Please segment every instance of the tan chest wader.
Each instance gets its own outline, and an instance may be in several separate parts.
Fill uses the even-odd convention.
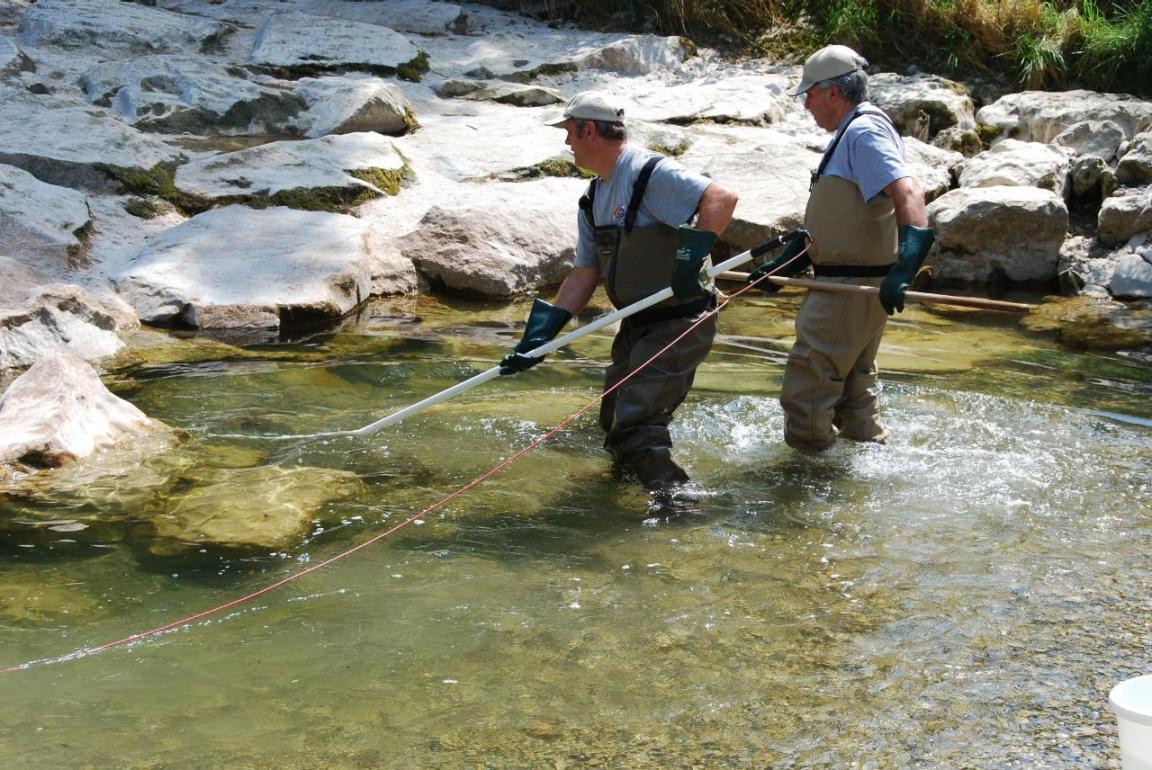
[[[788,357],[780,399],[785,415],[785,440],[791,447],[818,452],[832,445],[838,434],[854,440],[884,442],[889,432],[877,418],[876,369],[875,359],[888,318],[876,296],[810,291],[805,299],[796,318],[796,341]],[[822,174],[840,138],[836,137],[815,175],[804,221],[813,238],[809,253],[819,280],[876,287],[895,262],[898,236],[893,203],[886,198],[868,204],[856,185],[847,180]]]
[[[601,400],[600,422],[606,434],[605,447],[620,464],[631,466],[648,487],[687,480],[687,475],[670,457],[671,440],[668,429],[674,410],[683,402],[693,383],[696,369],[706,356],[716,333],[715,316],[708,318]],[[678,236],[676,228],[660,223],[637,228],[634,222],[652,172],[662,157],[649,159],[635,182],[623,225],[596,226],[592,212],[597,183],[594,179],[580,205],[594,230],[601,276],[610,299],[618,309],[668,287],[674,270]],[[700,317],[716,306],[714,292],[704,297],[687,300],[671,298],[623,320],[612,345],[612,360],[605,373],[605,392],[613,387],[692,326]]]

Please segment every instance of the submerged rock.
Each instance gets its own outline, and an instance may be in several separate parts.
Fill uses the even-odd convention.
[[[1152,343],[1152,308],[1136,304],[1130,305],[1099,297],[1079,296],[1070,298],[1048,298],[1020,322],[1024,327],[1034,332],[1055,332],[1062,343],[1081,348],[1109,350],[1138,347]]]
[[[361,483],[353,473],[319,468],[282,468],[275,465],[241,469],[216,469],[200,476],[187,478],[189,489],[166,500],[150,518],[145,539],[147,551],[153,557],[169,557],[200,553],[204,548],[216,552],[267,552],[295,547],[307,536],[321,509],[328,504],[352,496],[359,491]]]

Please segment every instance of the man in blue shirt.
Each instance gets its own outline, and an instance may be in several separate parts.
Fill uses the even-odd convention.
[[[818,452],[831,446],[838,436],[883,444],[889,433],[877,416],[877,369],[875,361],[888,316],[904,309],[904,296],[934,239],[928,227],[922,186],[906,167],[904,143],[886,115],[866,101],[867,77],[864,58],[846,46],[831,45],[813,54],[805,63],[802,80],[793,93],[804,96],[804,105],[822,129],[835,133],[814,175],[804,223],[812,238],[804,255],[791,248],[752,273],[751,281],[769,274],[792,275],[811,264],[817,278],[830,282],[880,287],[880,295],[810,291],[796,318],[796,341],[788,357],[780,399],[785,415],[785,440],[792,448]],[[779,290],[775,285],[763,279],[757,285],[770,293]]]
[[[660,154],[627,144],[623,104],[610,94],[588,90],[573,97],[553,126],[563,128],[576,165],[597,173],[580,203],[579,234],[574,265],[559,290],[554,306],[536,299],[522,340],[502,362],[505,372],[522,371],[540,360],[523,355],[555,337],[568,320],[586,306],[601,280],[612,303],[619,309],[672,285],[674,296],[623,320],[614,340],[600,413],[606,448],[621,466],[635,473],[644,485],[655,489],[689,480],[687,475],[671,455],[670,423],[674,411],[689,393],[697,368],[709,351],[716,329],[714,288],[698,280],[709,245],[729,224],[738,196],[713,181]]]

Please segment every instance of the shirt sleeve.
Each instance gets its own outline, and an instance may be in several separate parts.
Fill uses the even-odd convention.
[[[595,246],[595,238],[594,231],[583,209],[578,207],[577,211],[578,227],[578,238],[573,267],[597,267],[598,263]]]
[[[702,195],[712,182],[709,178],[688,169],[676,161],[666,158],[656,167],[649,182],[641,208],[653,219],[674,228],[689,221],[695,213]]]
[[[910,175],[904,156],[904,149],[899,137],[887,128],[868,123],[846,136],[853,178],[865,200],[870,201],[879,194],[893,181]]]

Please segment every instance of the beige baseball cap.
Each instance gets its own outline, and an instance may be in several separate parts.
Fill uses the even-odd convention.
[[[558,127],[563,125],[565,121],[571,118],[623,123],[625,110],[623,102],[610,94],[600,91],[584,91],[573,96],[568,102],[560,117],[548,121],[548,125]]]
[[[851,48],[843,45],[829,45],[812,54],[806,61],[803,70],[801,82],[791,93],[797,96],[805,93],[819,82],[844,75],[857,70],[861,70],[867,65],[867,61]]]

